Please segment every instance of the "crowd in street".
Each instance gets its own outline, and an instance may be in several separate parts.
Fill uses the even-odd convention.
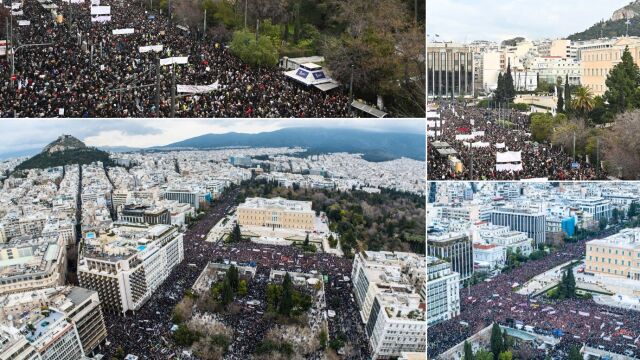
[[[579,159],[574,160],[567,149],[547,143],[537,143],[532,139],[529,116],[515,109],[489,109],[460,105],[456,103],[441,102],[438,111],[440,118],[429,130],[433,132],[427,140],[428,177],[433,180],[515,180],[537,178],[546,178],[552,180],[593,180],[606,179],[606,174],[602,171],[598,171],[590,164]],[[521,170],[497,170],[496,152],[521,152]],[[458,153],[454,156],[460,160],[463,166],[456,170],[448,156],[441,155],[434,146],[433,142],[445,142]]]
[[[102,349],[107,358],[111,357],[120,346],[127,353],[147,359],[169,358],[181,354],[184,349],[177,347],[171,338],[172,311],[187,290],[191,289],[198,276],[210,261],[222,262],[226,260],[241,263],[255,262],[257,266],[256,276],[250,283],[247,298],[260,301],[260,305],[247,306],[246,301],[236,300],[241,309],[237,314],[216,315],[217,319],[233,330],[233,338],[225,359],[247,359],[252,354],[267,332],[276,326],[275,321],[264,316],[266,305],[265,287],[271,269],[310,273],[314,270],[330,279],[325,286],[327,307],[341,315],[328,318],[329,340],[344,332],[347,336],[353,351],[351,359],[369,359],[369,354],[367,342],[362,325],[358,320],[358,311],[352,296],[351,282],[339,280],[351,274],[352,260],[322,253],[313,255],[305,254],[295,247],[256,244],[249,241],[225,245],[221,242],[206,242],[206,236],[210,229],[226,215],[226,209],[232,206],[237,190],[224,194],[207,212],[206,216],[189,228],[184,237],[184,261],[176,267],[140,310],[126,315],[105,311],[108,333],[107,341],[111,344]],[[320,350],[308,358],[315,359],[324,358]]]
[[[560,343],[551,350],[551,354],[557,358],[566,358],[572,346],[576,345],[580,347],[584,344],[596,348],[600,346],[608,351],[623,354],[630,352],[640,357],[640,319],[637,312],[604,306],[588,299],[574,299],[554,300],[544,297],[533,298],[516,293],[514,289],[541,273],[585,255],[585,243],[569,243],[562,249],[539,260],[531,260],[508,272],[460,291],[461,305],[461,315],[430,327],[428,333],[428,354],[434,357],[448,350],[494,322],[513,327],[518,323],[524,326],[531,326],[536,333],[548,336],[556,336],[560,334]],[[531,355],[533,359],[547,359],[545,351],[533,347]]]
[[[348,96],[340,88],[325,92],[301,84],[284,76],[282,69],[267,67],[252,68],[232,54],[224,44],[203,36],[196,31],[186,31],[178,27],[180,20],[176,17],[170,22],[168,16],[148,9],[148,2],[102,0],[101,5],[111,5],[111,20],[106,22],[92,21],[90,0],[79,4],[55,0],[23,0],[21,10],[24,14],[14,16],[13,36],[15,48],[15,79],[12,80],[12,60],[10,55],[0,58],[0,117],[142,117],[171,116],[173,108],[175,117],[351,117]],[[221,87],[217,90],[199,94],[175,93],[175,107],[172,107],[171,89],[175,85],[210,85],[217,83]],[[159,66],[159,59],[188,56],[188,64]],[[139,46],[163,45],[162,52],[139,52]],[[134,33],[117,35],[111,32],[116,29],[134,29]],[[58,23],[51,11],[63,15],[64,22]],[[25,26],[17,26],[19,20],[31,22]],[[49,9],[54,4],[58,9]]]

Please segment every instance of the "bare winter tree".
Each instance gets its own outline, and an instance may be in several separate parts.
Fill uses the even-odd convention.
[[[621,177],[628,180],[635,180],[640,178],[640,141],[637,136],[640,131],[640,109],[635,111],[623,113],[617,116],[614,124],[610,130],[604,138],[605,143],[604,150],[604,158],[608,170],[611,175]]]

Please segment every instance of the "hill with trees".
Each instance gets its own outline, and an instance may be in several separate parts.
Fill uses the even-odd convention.
[[[68,135],[63,135],[51,143],[44,147],[43,151],[16,166],[15,171],[34,169],[39,169],[76,164],[89,164],[93,162],[100,161],[107,165],[111,165],[112,161],[108,153],[104,151],[91,147],[87,147],[83,142],[72,136]]]

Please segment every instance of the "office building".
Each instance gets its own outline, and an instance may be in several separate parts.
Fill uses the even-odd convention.
[[[473,53],[469,47],[460,44],[448,43],[429,43],[427,47],[427,94],[429,97],[474,96],[474,66]]]
[[[169,211],[162,207],[156,206],[154,207],[142,205],[126,205],[118,211],[118,220],[120,221],[134,223],[140,223],[153,225],[160,224],[164,224],[171,225],[171,216]]]
[[[427,250],[428,255],[441,259],[449,261],[454,272],[458,273],[460,277],[460,281],[464,281],[470,278],[473,273],[473,253],[472,240],[468,235],[461,233],[446,233],[438,235],[430,235],[427,239]]]
[[[546,239],[546,216],[543,212],[525,208],[519,208],[501,207],[503,208],[494,209],[490,215],[490,222],[495,225],[500,225],[507,226],[512,230],[526,233],[528,237],[534,241],[534,245],[544,244]]]

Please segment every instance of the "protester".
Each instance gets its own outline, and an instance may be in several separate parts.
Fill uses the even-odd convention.
[[[285,77],[282,69],[266,67],[252,68],[233,55],[226,45],[176,27],[177,20],[170,26],[167,16],[146,10],[148,2],[102,0],[101,5],[111,5],[111,20],[106,22],[92,21],[90,0],[76,5],[60,0],[53,0],[57,13],[64,15],[64,23],[57,23],[51,12],[36,0],[24,0],[22,7],[24,15],[14,16],[15,20],[30,20],[29,26],[13,26],[15,43],[20,46],[15,55],[15,82],[11,81],[11,55],[0,60],[0,117],[151,117],[171,115],[172,67],[175,72],[175,85],[209,85],[218,82],[221,89],[199,94],[175,94],[175,117],[351,117],[348,97],[340,88],[325,93],[313,87],[307,87]],[[159,114],[156,108],[158,68],[159,58],[189,56],[187,65],[162,66],[160,71]],[[161,53],[150,52],[140,53],[139,46],[164,45]],[[112,29],[136,29],[133,34],[113,35]]]
[[[606,174],[603,170],[598,171],[590,164],[580,160],[574,161],[571,155],[559,147],[546,143],[535,143],[531,137],[529,116],[514,109],[486,109],[442,101],[439,105],[440,120],[437,127],[429,128],[434,134],[428,137],[427,145],[428,173],[429,179],[436,180],[462,179],[485,180],[515,180],[535,178],[546,178],[552,180],[595,180],[606,179]],[[522,171],[497,171],[496,166],[496,153],[509,151],[521,152]],[[458,153],[457,157],[463,164],[462,171],[456,171],[449,158],[438,153],[433,145],[435,141],[446,142]],[[471,139],[456,139],[457,135],[473,136],[473,132],[485,132]],[[475,142],[483,147],[472,146]],[[514,124],[506,126],[504,121]],[[434,131],[438,131],[437,137]]]

